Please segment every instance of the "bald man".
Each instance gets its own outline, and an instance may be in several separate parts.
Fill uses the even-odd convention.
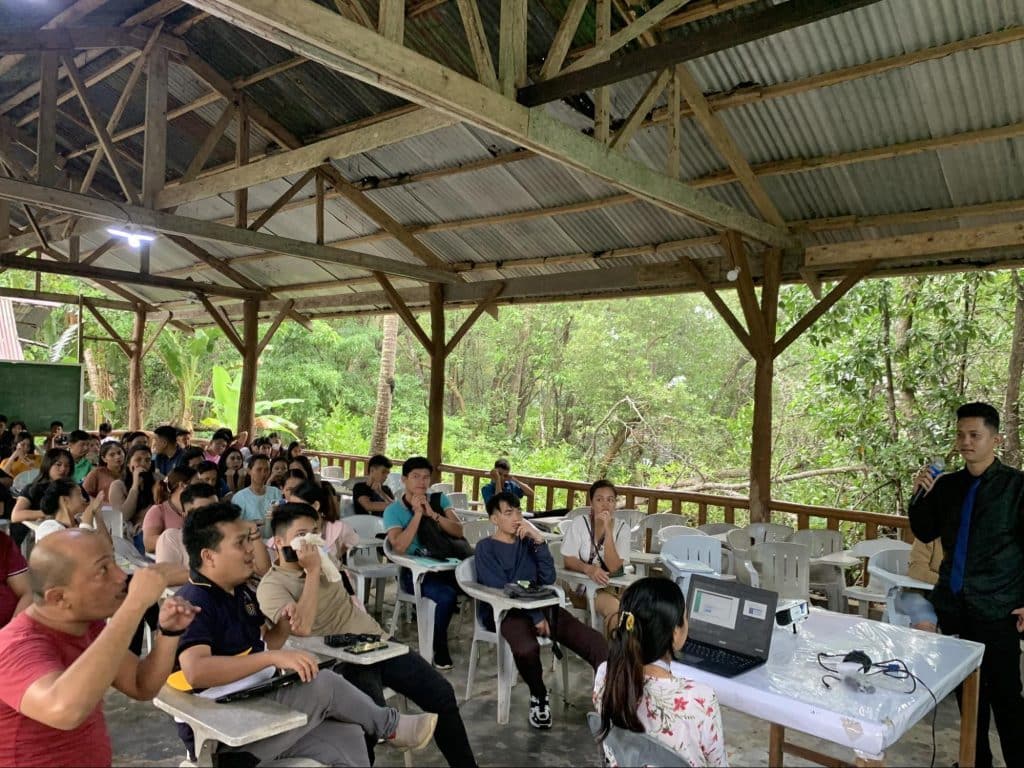
[[[159,631],[150,654],[141,662],[128,646],[145,611],[156,602],[169,582],[180,576],[178,567],[162,565],[137,570],[130,582],[115,562],[110,542],[90,529],[69,529],[52,534],[37,544],[30,557],[29,574],[34,602],[0,632],[0,765],[8,766],[35,766],[54,765],[111,766],[112,752],[103,714],[103,696],[111,685],[134,699],[147,700],[156,695],[172,670],[180,636],[198,611],[185,600],[170,597],[159,610]]]

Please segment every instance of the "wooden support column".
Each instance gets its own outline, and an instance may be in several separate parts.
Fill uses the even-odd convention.
[[[132,341],[130,345],[129,364],[129,383],[128,430],[141,430],[143,426],[143,367],[142,363],[145,345],[144,338],[147,312],[139,307],[135,312]]]
[[[54,51],[42,52],[40,70],[39,115],[37,134],[37,166],[36,181],[43,186],[54,186],[57,174],[55,165],[56,155],[56,130],[58,54]]]
[[[249,164],[249,146],[250,130],[247,107],[244,98],[240,98],[237,108],[236,168]],[[248,227],[248,186],[235,190],[235,226],[243,229]]]
[[[498,78],[501,91],[504,95],[514,98],[518,88],[526,83],[526,30],[527,4],[526,0],[501,0],[501,15],[499,33],[499,63]]]
[[[258,326],[259,301],[252,299],[245,301],[243,307],[243,364],[236,432],[252,432],[255,418],[255,409],[259,339]]]
[[[595,109],[594,138],[601,143],[608,143],[610,136],[610,88],[602,86],[595,90],[594,99]],[[596,35],[595,40],[598,47],[610,36],[611,24],[611,0],[596,0]]]
[[[144,158],[142,193],[142,204],[146,207],[154,207],[157,196],[162,190],[166,180],[166,163],[168,71],[167,49],[159,48],[151,53],[147,66],[147,80],[145,110]]]
[[[430,294],[431,340],[432,344],[428,407],[428,423],[427,456],[435,468],[434,473],[435,482],[440,476],[439,468],[442,459],[444,420],[445,364],[446,357],[445,344],[445,325],[443,301],[443,289],[440,284],[430,283]]]

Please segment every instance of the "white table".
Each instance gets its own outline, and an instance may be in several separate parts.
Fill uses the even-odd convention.
[[[849,550],[845,550],[828,554],[813,558],[809,561],[811,565],[831,565],[846,569],[859,566],[863,563],[862,559],[851,554]]]
[[[642,576],[646,576],[651,566],[658,565],[663,561],[660,553],[645,552],[640,550],[630,550],[629,557],[629,563],[635,565],[637,573]]]
[[[212,765],[212,756],[218,742],[230,746],[237,747],[277,735],[305,725],[308,717],[305,713],[292,710],[268,697],[258,696],[237,702],[223,703],[177,690],[165,685],[153,702],[157,708],[188,724],[194,732],[197,765]]]
[[[429,573],[453,572],[457,567],[457,563],[433,560],[426,558],[412,557],[398,554],[385,547],[385,554],[390,560],[401,568],[407,568],[411,571],[414,590],[414,599],[417,611],[416,622],[419,654],[429,663],[433,663],[433,632],[434,602],[422,596],[422,582],[425,575]],[[396,603],[396,610],[400,607]]]
[[[408,646],[397,642],[387,641],[387,647],[374,651],[361,654],[352,654],[343,649],[329,646],[325,643],[322,636],[299,637],[292,635],[286,643],[290,647],[310,652],[325,657],[337,658],[346,663],[365,666],[371,665],[407,654],[409,650]]]
[[[854,750],[858,764],[883,765],[885,751],[934,708],[934,701],[920,684],[912,695],[907,681],[873,675],[869,681],[877,688],[874,694],[854,692],[841,683],[827,690],[820,680],[825,671],[817,664],[817,652],[841,653],[862,649],[874,661],[899,658],[931,688],[939,702],[964,681],[959,764],[973,766],[979,672],[984,646],[978,643],[868,620],[860,617],[813,609],[809,618],[799,626],[798,634],[775,629],[768,663],[731,679],[673,662],[674,674],[711,685],[723,705],[770,722],[769,765],[781,766],[784,751],[825,765],[836,764],[833,758],[785,742],[785,728],[791,728]]]

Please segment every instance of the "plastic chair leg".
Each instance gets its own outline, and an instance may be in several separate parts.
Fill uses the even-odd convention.
[[[417,601],[417,616],[416,620],[419,649],[420,655],[429,663],[433,663],[433,643],[435,612],[436,604],[431,600],[421,597]]]
[[[499,725],[506,725],[509,721],[512,689],[517,672],[510,646],[499,636],[497,652],[498,672],[498,685],[497,720]]]
[[[475,637],[471,642],[471,647],[469,660],[467,681],[465,695],[465,700],[468,701],[471,697],[472,693],[472,689],[478,662],[479,642]]]
[[[389,628],[389,635],[394,636],[397,631],[400,611],[402,611],[403,603],[397,595],[396,598],[395,605]]]

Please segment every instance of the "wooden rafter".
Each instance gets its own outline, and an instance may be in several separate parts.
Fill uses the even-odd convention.
[[[493,308],[494,302],[500,295],[504,288],[504,284],[499,283],[493,287],[488,297],[478,303],[445,345],[444,350],[444,357],[449,356],[483,313]]]
[[[718,293],[704,276],[699,267],[689,256],[683,256],[678,263],[685,268],[689,273],[697,286],[703,293],[732,331],[736,337],[753,357],[755,348],[750,335]]]
[[[378,32],[384,37],[400,44],[404,42],[405,12],[406,0],[379,0],[379,11]]]
[[[301,190],[318,174],[317,168],[311,168],[304,173],[270,206],[262,211],[248,227],[252,230],[259,230],[274,216],[284,208],[294,197]]]
[[[610,146],[615,149],[624,149],[631,142],[653,106],[672,79],[672,70],[664,70],[653,79],[630,114],[611,140]]]
[[[34,31],[29,29],[7,28],[0,30],[0,52],[5,53],[16,52],[20,53],[54,51],[66,54],[81,49],[142,48],[147,44],[148,36],[145,29],[106,28],[96,27],[81,27]],[[187,53],[187,47],[183,41],[169,36],[162,36],[156,41],[160,46],[182,54]]]
[[[776,358],[801,335],[810,326],[874,269],[874,265],[870,263],[862,263],[858,265],[852,265],[845,278],[791,326],[789,330],[774,343],[773,354]]]
[[[200,300],[211,318],[222,331],[232,345],[235,347],[239,354],[244,354],[245,350],[245,344],[234,327],[221,308],[214,306],[205,295],[199,295]]]
[[[473,0],[457,0],[461,18],[466,34],[469,48],[474,64],[478,80],[492,90],[498,90],[498,82],[491,53],[484,29],[477,2]],[[584,2],[587,0],[574,0],[574,2]]]
[[[659,3],[630,24],[601,41],[579,58],[563,69],[562,73],[568,73],[584,69],[599,62],[605,61],[613,54],[641,35],[653,29],[663,20],[691,0],[662,0]]]
[[[598,87],[594,93],[594,139],[603,144],[608,144],[610,137],[611,103],[611,93],[607,87]],[[601,47],[608,40],[611,33],[611,14],[612,0],[596,0],[596,15],[595,38],[597,47]]]
[[[113,326],[105,319],[97,307],[90,298],[82,296],[81,299],[82,303],[95,318],[127,357],[132,357],[132,345],[123,339]]]
[[[223,136],[228,126],[234,120],[236,113],[234,105],[229,102],[225,104],[219,118],[211,128],[197,150],[184,174],[178,182],[185,183],[198,178],[205,164],[218,143]]]
[[[277,313],[270,326],[266,331],[258,343],[257,348],[257,357],[263,354],[264,351],[283,321],[292,312],[295,303],[294,300],[288,300],[282,308]]]
[[[160,335],[168,323],[173,320],[173,313],[167,312],[161,319],[155,331],[147,342],[144,343],[142,350],[141,357],[145,358],[151,350]]]
[[[526,81],[526,40],[527,0],[500,0],[501,12],[499,34],[498,78],[499,90],[507,96],[513,96]]]
[[[76,23],[89,13],[105,4],[106,0],[76,0],[52,18],[41,27],[42,30],[54,29]],[[0,57],[0,77],[11,71],[25,56],[18,54],[12,54]]]
[[[167,126],[166,116],[168,93],[168,60],[166,50],[156,50],[147,59],[147,76],[145,100],[145,117],[147,126],[144,137],[144,151],[142,189],[142,202],[148,207],[153,207],[157,195],[162,189],[166,181],[167,155]]]
[[[396,314],[400,316],[405,324],[429,354],[433,349],[433,341],[422,328],[406,304],[403,298],[388,279],[382,273],[373,273],[382,288],[387,301],[393,308]]]
[[[550,79],[560,71],[588,4],[589,0],[571,0],[561,19],[540,72],[539,79],[544,80]]]

